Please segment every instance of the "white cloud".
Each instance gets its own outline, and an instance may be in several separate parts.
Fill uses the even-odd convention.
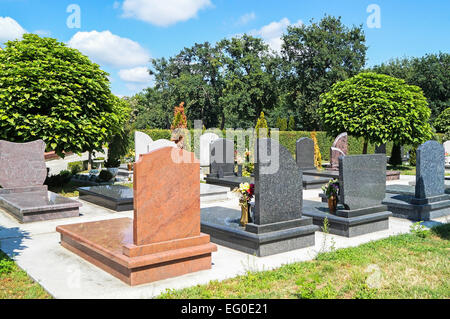
[[[276,51],[280,51],[282,43],[281,37],[286,30],[288,26],[300,26],[304,23],[300,20],[292,24],[288,18],[284,18],[279,21],[274,21],[258,30],[253,30],[249,33],[254,36],[258,36],[262,38],[272,49]]]
[[[123,38],[111,33],[110,31],[96,32],[98,31],[92,31],[90,32],[77,32],[71,39],[68,44],[70,47],[78,49],[84,54],[88,56],[97,63],[104,64],[115,67],[132,67],[148,63],[151,55],[138,43],[127,38]]]
[[[119,71],[119,75],[120,79],[126,82],[139,83],[147,83],[151,82],[152,78],[149,73],[147,68],[145,67],[135,67],[137,68],[128,69],[124,69]]]
[[[17,21],[10,17],[0,17],[0,43],[7,42],[5,41],[11,40],[20,39],[25,32],[27,31],[23,28],[21,26]]]
[[[256,18],[256,16],[254,12],[250,12],[252,13],[243,14],[245,15],[241,16],[236,24],[241,26],[244,25],[245,25]]]
[[[202,9],[212,5],[210,0],[125,0],[122,7],[123,11],[123,16],[127,18],[134,18],[159,26],[163,26],[165,27],[181,21],[186,21],[197,16],[197,12]]]
[[[42,37],[49,37],[51,35],[51,31],[45,30],[36,30],[32,33],[34,33]]]

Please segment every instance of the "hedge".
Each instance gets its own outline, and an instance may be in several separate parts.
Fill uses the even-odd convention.
[[[311,138],[310,132],[304,131],[279,131],[279,137],[280,143],[284,146],[295,156],[296,146],[296,142],[299,138],[304,137]],[[334,141],[335,137],[327,136],[326,132],[317,131],[317,138],[323,161],[330,161],[330,148]],[[166,139],[170,140],[171,136],[171,130],[153,129],[140,130],[140,131],[147,134],[155,141],[159,139]],[[356,154],[362,154],[363,148],[363,139],[349,136],[348,140],[349,148],[349,154],[353,155]],[[386,149],[387,155],[391,154],[393,143],[387,143]],[[368,154],[374,153],[376,146],[369,143],[368,150]],[[443,138],[443,134],[436,134],[438,141],[442,143]],[[412,147],[405,145],[404,150],[406,153]],[[194,136],[194,130],[190,130],[191,136]],[[134,140],[134,131],[130,137]],[[193,139],[191,142],[191,149],[193,149]],[[226,136],[226,132],[223,130],[223,136]],[[134,147],[134,141],[131,142],[133,149]]]

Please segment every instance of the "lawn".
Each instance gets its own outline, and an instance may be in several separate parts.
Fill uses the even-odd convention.
[[[5,254],[0,250],[0,299],[48,299],[52,298],[40,285],[36,283]]]
[[[287,265],[273,271],[257,272],[249,272],[245,275],[221,282],[214,281],[207,284],[175,291],[169,290],[158,298],[190,299],[217,298],[302,298],[309,299],[336,298],[340,299],[359,298],[450,298],[450,223],[425,232],[424,238],[418,233],[414,233],[396,236],[362,245],[358,247],[342,249],[331,252],[319,254],[315,260]]]

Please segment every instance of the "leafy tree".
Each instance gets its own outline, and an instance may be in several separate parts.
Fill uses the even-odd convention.
[[[295,121],[294,116],[290,116],[289,118],[289,122],[288,127],[289,131],[295,131]]]
[[[374,72],[388,75],[403,79],[409,84],[421,87],[432,111],[431,115],[431,119],[436,119],[445,109],[450,107],[450,54],[446,53],[441,53],[437,54],[428,54],[419,58],[412,58],[396,59],[372,68],[371,70]]]
[[[266,121],[264,112],[261,112],[260,116],[257,121],[256,127],[255,127],[257,135],[257,137],[260,137],[259,130],[261,129],[265,129],[267,134],[268,134],[268,126],[267,121]],[[263,137],[265,136],[260,136]]]
[[[0,53],[0,134],[2,139],[15,142],[25,142],[41,139],[45,141],[48,150],[55,150],[58,155],[63,156],[65,152],[101,151],[104,144],[108,142],[112,136],[119,132],[129,113],[129,108],[111,93],[108,75],[77,50],[68,47],[63,43],[51,38],[43,38],[33,34],[24,34],[23,40],[9,41]]]
[[[184,102],[183,102],[177,107],[175,107],[174,112],[174,119],[171,128],[171,130],[178,129],[178,128],[185,129],[187,128],[187,118],[185,114],[184,106]]]
[[[282,120],[281,118],[280,124],[281,124],[279,128],[281,132],[282,131],[287,131],[287,125],[288,127],[287,120],[288,119],[284,118]]]
[[[450,133],[450,107],[443,111],[435,121],[434,124],[435,129],[439,132],[444,133]]]
[[[407,144],[412,145],[418,145],[431,138],[432,134],[431,126],[428,122],[430,115],[430,111],[422,91],[419,87],[406,84],[404,80],[398,79],[385,75],[370,73],[362,73],[347,80],[336,83],[329,92],[322,95],[319,113],[323,120],[324,127],[328,133],[334,136],[342,132],[346,132],[350,135],[365,138],[365,153],[367,149],[367,143],[382,144],[392,140],[396,146]]]
[[[320,128],[320,119],[317,113],[321,94],[329,90],[334,83],[344,80],[359,73],[365,64],[365,57],[367,48],[365,44],[365,37],[362,26],[349,28],[343,25],[340,18],[325,16],[318,24],[312,20],[310,25],[288,27],[287,34],[283,35],[282,54],[284,64],[283,89],[285,93],[285,103],[294,113],[298,127],[308,130]]]

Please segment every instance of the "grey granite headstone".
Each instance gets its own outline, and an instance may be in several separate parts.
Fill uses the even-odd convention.
[[[216,140],[219,139],[219,135],[212,133],[206,133],[200,136],[200,165],[202,166],[206,166],[210,165],[210,161],[211,143]]]
[[[261,138],[257,140],[256,147],[255,180],[255,197],[254,224],[261,225],[299,219],[302,217],[302,174],[301,170],[297,165],[289,151],[275,140],[266,138]],[[275,173],[268,167],[277,161],[278,169]],[[263,172],[273,172],[269,174]]]
[[[305,138],[300,138],[296,143],[296,161],[298,166],[303,170],[311,170],[315,169],[314,162],[314,142],[312,139],[304,137]]]
[[[47,171],[44,156],[45,148],[45,144],[43,140],[37,140],[37,141],[26,143],[15,143],[4,141],[0,141],[0,185],[4,188],[18,188],[34,186],[42,186],[47,176]]]
[[[445,182],[444,178],[445,174],[444,153],[444,147],[436,141],[428,141],[417,148],[416,159],[416,179],[415,198],[424,199],[430,197],[442,195],[445,191]]]
[[[373,154],[371,155],[360,155],[344,156],[339,158],[339,172],[340,194],[340,201],[347,209],[352,210],[372,207],[380,205],[385,196],[386,190],[386,156],[382,154]]]
[[[226,139],[219,139],[212,142],[211,145],[210,171],[210,175],[214,176],[215,175],[217,176],[219,173],[224,176],[229,176],[234,175],[234,141]]]

